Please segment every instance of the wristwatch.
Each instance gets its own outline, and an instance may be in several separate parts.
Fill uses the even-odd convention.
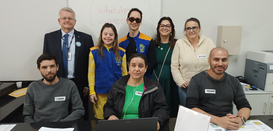
[[[237,116],[240,117],[244,125],[246,122],[246,121],[245,117],[241,116]]]

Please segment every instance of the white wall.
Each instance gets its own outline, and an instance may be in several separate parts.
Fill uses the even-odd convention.
[[[58,15],[60,8],[67,6],[67,0],[4,0],[0,0],[0,81],[13,81],[32,80],[36,80],[42,78],[40,74],[37,69],[36,61],[38,56],[42,54],[44,34],[55,30],[60,29],[58,21],[59,16]]]
[[[170,16],[173,20],[176,28],[177,38],[181,38],[183,35],[184,22],[191,17],[196,17],[201,21],[202,33],[216,42],[217,38],[217,29],[219,25],[239,25],[243,26],[241,49],[240,55],[236,56],[230,56],[230,62],[227,72],[235,76],[240,75],[244,75],[244,71],[246,52],[249,50],[256,50],[269,49],[273,50],[273,43],[271,37],[273,37],[273,7],[272,9],[273,1],[271,0],[162,0],[161,11],[162,16]],[[0,81],[19,80],[34,80],[41,77],[36,68],[36,59],[42,52],[44,34],[55,30],[60,29],[57,19],[59,9],[68,5],[68,0],[42,0],[38,1],[34,0],[14,0],[10,1],[6,0],[0,0],[0,31]],[[76,12],[77,16],[81,15]],[[22,71],[25,73],[17,73]],[[145,17],[145,12],[142,13]]]
[[[273,50],[273,43],[272,39],[273,35],[273,7],[272,9],[273,1],[271,0],[162,0],[162,16],[168,16],[172,18],[175,25],[176,33],[177,31],[176,38],[180,39],[184,34],[183,30],[185,21],[191,17],[195,17],[199,19],[201,23],[201,33],[208,37],[212,39],[215,44],[217,40],[217,34],[218,26],[223,25],[238,25],[243,26],[241,45],[240,54],[237,56],[230,56],[229,62],[229,66],[227,72],[235,76],[244,75],[244,69],[245,65],[246,53],[249,50],[260,50],[269,49]]]

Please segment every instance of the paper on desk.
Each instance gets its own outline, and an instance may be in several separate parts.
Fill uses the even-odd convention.
[[[273,129],[272,129],[268,126],[259,120],[248,120],[245,124],[240,127],[239,130],[232,130],[233,131],[273,131]],[[210,122],[209,130],[207,131],[226,131],[226,129],[223,128],[215,124],[211,123]],[[228,131],[232,131],[230,130],[228,130]]]
[[[207,131],[208,129],[211,117],[187,108],[182,106],[180,106],[179,109],[176,122],[174,131]]]
[[[17,125],[15,124],[1,124],[0,127],[0,131],[10,131]]]
[[[42,127],[37,131],[72,131],[75,129],[73,128],[52,128],[46,127]]]
[[[23,89],[16,90],[9,94],[9,95],[17,98],[25,95],[27,90],[27,86],[26,88],[21,88]]]

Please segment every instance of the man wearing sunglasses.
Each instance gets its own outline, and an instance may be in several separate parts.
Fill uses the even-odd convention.
[[[56,76],[60,77],[67,78],[75,82],[81,97],[85,110],[84,120],[88,120],[89,116],[88,111],[88,104],[89,100],[88,93],[89,95],[88,75],[87,77],[88,72],[89,56],[90,48],[93,47],[93,41],[91,36],[82,32],[80,32],[74,29],[75,23],[76,25],[75,13],[72,9],[68,7],[63,7],[59,12],[59,17],[58,21],[61,27],[61,29],[49,33],[45,35],[44,39],[44,43],[43,54],[50,54],[56,57],[59,64],[59,69]]]
[[[132,8],[129,12],[126,20],[129,28],[129,32],[128,35],[120,39],[119,40],[119,46],[125,49],[126,51],[126,55],[127,61],[130,56],[135,53],[140,53],[146,56],[148,60],[148,68],[145,75],[149,77],[151,77],[152,71],[155,68],[156,64],[156,60],[154,44],[152,38],[144,34],[139,31],[139,28],[142,22],[142,12],[137,8]]]

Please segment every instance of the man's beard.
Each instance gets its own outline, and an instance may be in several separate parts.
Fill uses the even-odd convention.
[[[54,74],[52,78],[47,78],[46,76],[42,75],[44,79],[48,82],[52,82],[56,77],[57,74]]]
[[[216,67],[212,70],[215,74],[220,75],[224,74],[226,69],[223,67],[223,72],[217,72],[216,69],[217,71]]]

